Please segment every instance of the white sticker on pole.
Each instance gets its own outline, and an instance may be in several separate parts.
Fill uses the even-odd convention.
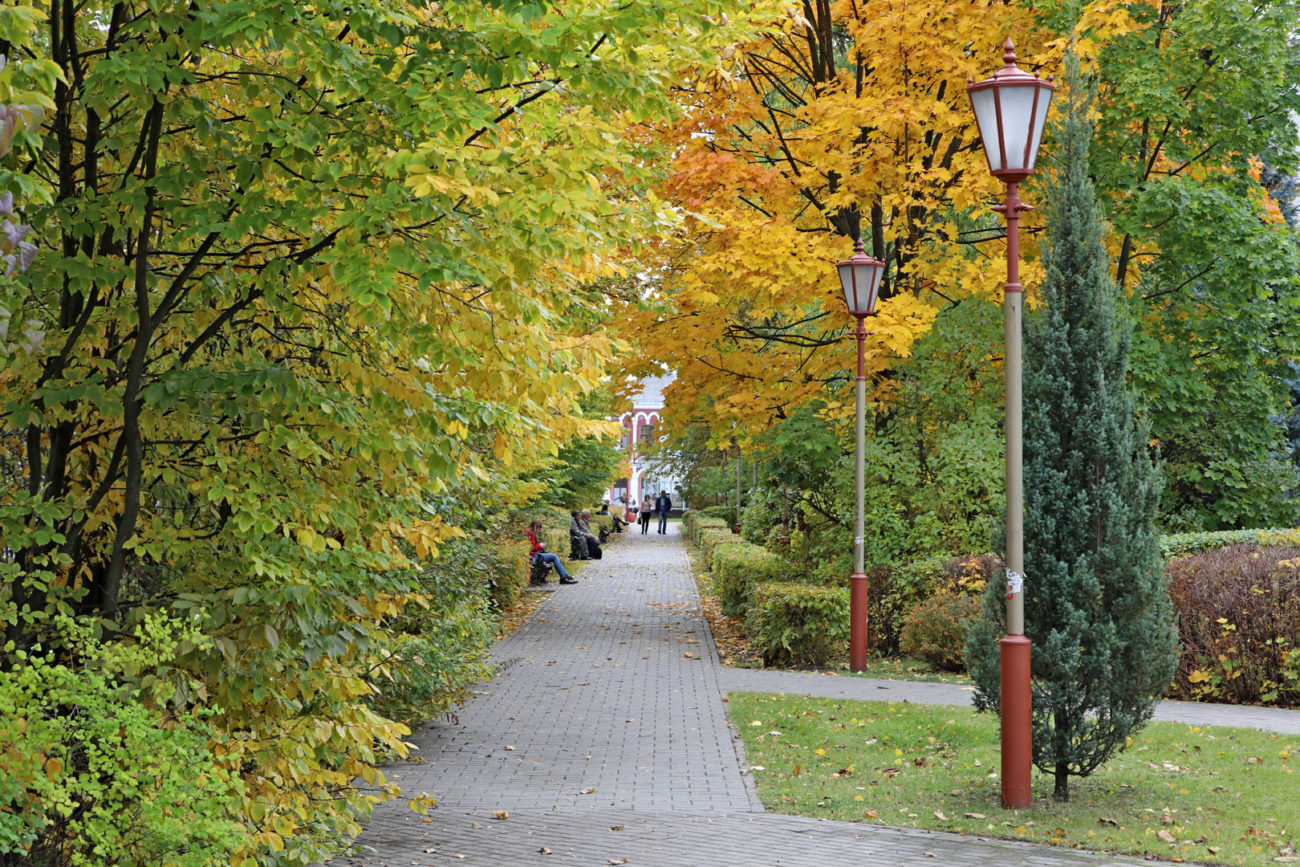
[[[1023,576],[1010,569],[1006,569],[1007,591],[1006,599],[1011,599],[1016,594],[1022,592],[1023,582]]]

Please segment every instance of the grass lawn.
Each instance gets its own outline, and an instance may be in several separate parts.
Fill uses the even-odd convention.
[[[924,661],[902,657],[881,658],[877,657],[869,657],[863,672],[851,676],[879,679],[890,679],[970,685],[974,685],[972,679],[964,673],[938,671]],[[837,669],[848,673],[848,663],[847,659]]]
[[[1134,737],[1130,746],[1089,778],[1071,778],[1071,801],[1062,803],[1051,800],[1052,778],[1034,771],[1035,807],[1007,812],[999,807],[998,718],[965,708],[732,693],[728,702],[731,720],[743,738],[760,797],[769,810],[814,817],[948,831],[1162,859],[1238,865],[1300,863],[1300,773],[1300,738],[1236,729],[1152,722]]]

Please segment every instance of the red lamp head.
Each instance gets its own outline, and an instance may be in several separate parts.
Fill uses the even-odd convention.
[[[1009,38],[1004,45],[1004,68],[982,81],[969,83],[967,89],[975,115],[991,173],[1005,182],[1019,182],[1033,173],[1044,126],[1055,85],[1050,79],[1045,80],[1018,69],[1012,43]]]
[[[885,267],[883,262],[866,255],[860,238],[856,243],[854,255],[836,264],[849,313],[858,317],[872,315],[877,300],[879,288]]]

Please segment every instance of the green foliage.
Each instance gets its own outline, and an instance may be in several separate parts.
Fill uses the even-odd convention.
[[[1100,200],[1117,232],[1122,289],[1131,290],[1130,311],[1136,325],[1131,371],[1159,446],[1165,482],[1161,503],[1164,527],[1175,530],[1210,530],[1295,525],[1300,501],[1293,496],[1300,484],[1278,421],[1289,407],[1288,362],[1298,354],[1300,335],[1300,240],[1269,207],[1257,178],[1259,157],[1289,173],[1297,166],[1297,144],[1292,117],[1300,106],[1300,75],[1291,28],[1300,10],[1292,0],[1255,4],[1234,0],[1208,0],[1165,7],[1131,5],[1132,26],[1105,41],[1099,61],[1103,99],[1089,167],[1101,190]]]
[[[237,773],[214,758],[208,743],[215,735],[209,713],[175,708],[175,689],[139,676],[174,658],[179,643],[203,640],[195,629],[156,615],[145,620],[129,639],[109,646],[92,640],[89,631],[60,616],[53,625],[65,646],[77,652],[76,664],[65,663],[43,648],[13,652],[12,666],[0,672],[0,797],[8,807],[0,812],[0,852],[6,863],[93,865],[115,863],[204,865],[225,861],[244,843],[244,829],[236,820],[244,792]]]
[[[491,600],[503,598],[522,579],[526,584],[526,537],[513,545],[513,550],[493,544],[491,535],[476,532],[464,538],[452,539],[442,545],[438,558],[427,563],[414,576],[413,594],[405,598],[399,611],[389,618],[386,662],[366,679],[373,687],[372,707],[382,716],[411,725],[447,712],[465,701],[468,685],[489,678],[486,656],[491,640],[491,625],[486,613]]]
[[[589,502],[614,468],[603,411],[581,397],[601,388],[617,345],[604,330],[640,293],[599,279],[674,216],[645,193],[657,182],[655,149],[627,132],[630,123],[665,119],[675,109],[666,84],[693,63],[712,58],[716,0],[672,0],[656,4],[373,3],[90,3],[7,6],[0,13],[0,37],[26,60],[0,73],[0,99],[48,105],[58,76],[58,107],[13,142],[34,152],[0,170],[0,196],[13,192],[42,249],[23,279],[0,278],[0,613],[4,668],[39,646],[67,667],[74,651],[53,630],[54,616],[72,613],[114,643],[159,614],[203,625],[205,641],[188,641],[138,675],[142,690],[171,683],[177,720],[199,707],[213,708],[208,753],[241,776],[242,804],[209,802],[213,822],[239,817],[247,833],[227,862],[322,862],[344,845],[376,802],[398,794],[376,766],[406,752],[404,719],[446,710],[481,671],[492,600],[510,597],[517,555],[495,554],[500,531],[488,516],[526,507],[547,491]]]
[[[1162,557],[1168,559],[1184,555],[1242,544],[1275,545],[1289,545],[1300,544],[1300,530],[1266,529],[1184,533],[1161,536],[1160,544]]]
[[[905,655],[926,661],[936,668],[945,671],[965,671],[965,639],[973,623],[979,618],[980,601],[974,596],[939,593],[916,605],[904,619],[900,640],[900,649]]]
[[[700,537],[707,531],[725,531],[730,533],[730,526],[719,518],[701,516],[696,510],[688,510],[683,517],[682,522],[683,531],[688,541],[699,544]]]
[[[848,615],[849,601],[847,589],[812,586],[806,584],[777,582],[757,585],[753,590],[751,604],[746,615],[745,628],[761,655],[765,666],[824,666],[846,654],[850,627]]]
[[[1001,353],[1001,315],[999,306],[972,299],[939,312],[930,331],[918,340],[912,356],[899,365],[896,404],[887,414],[875,420],[875,436],[868,438],[866,453],[866,559],[869,564],[891,564],[942,553],[954,556],[986,549],[1002,510],[1004,498],[1004,458],[1001,413],[1002,389],[998,372],[987,360]],[[852,515],[851,463],[839,498],[847,514]]]
[[[723,521],[725,526],[734,526],[736,510],[732,505],[723,504],[705,507],[696,511],[702,517],[716,518]]]
[[[1127,383],[1128,332],[1116,312],[1117,290],[1111,277],[1086,159],[1092,130],[1087,119],[1089,83],[1079,74],[1077,60],[1069,65],[1070,104],[1055,138],[1060,155],[1050,207],[1041,308],[1027,323],[1024,389],[1025,497],[1023,606],[1026,613],[1025,632],[1032,642],[1033,758],[1036,766],[1055,777],[1055,798],[1069,800],[1069,776],[1089,776],[1148,720],[1177,663],[1177,637],[1161,568],[1155,524],[1159,482]],[[1006,587],[991,581],[985,593],[986,618],[973,629],[966,652],[980,707],[996,706],[999,697],[998,656],[994,639]]]
[[[875,652],[886,655],[900,653],[902,633],[910,611],[935,595],[967,595],[980,593],[989,581],[1000,579],[1004,566],[1000,558],[992,555],[974,555],[956,558],[938,555],[890,567],[875,567],[869,571],[870,590],[868,600],[869,630],[869,644]]]
[[[700,549],[708,562],[712,562],[713,557],[719,548],[735,545],[748,545],[743,539],[728,529],[711,527],[705,527],[700,529],[693,541]]]
[[[533,480],[543,482],[540,503],[563,508],[588,508],[600,499],[601,495],[618,475],[624,458],[623,454],[609,438],[590,436],[570,440],[561,447],[554,463],[544,471],[533,476]]]
[[[747,543],[719,545],[712,556],[712,574],[721,609],[731,617],[744,617],[756,588],[765,583],[789,580],[791,573],[791,566],[780,557],[759,546]]]

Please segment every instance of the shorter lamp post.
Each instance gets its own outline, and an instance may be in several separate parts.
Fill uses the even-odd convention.
[[[1007,223],[1007,279],[1004,289],[1006,488],[1006,635],[1001,642],[1001,800],[1003,808],[1027,808],[1032,802],[1031,780],[1032,732],[1030,640],[1024,635],[1023,583],[1023,533],[1021,335],[1023,307],[1019,272],[1019,215],[1030,207],[1018,199],[1018,184],[1032,174],[1055,84],[1019,70],[1010,38],[1004,45],[1004,68],[983,81],[969,83],[967,88],[991,173],[1006,184],[1005,204],[993,208],[1003,213]]]
[[[864,562],[865,408],[865,320],[874,310],[885,265],[881,261],[866,255],[859,238],[853,256],[838,263],[837,267],[848,311],[856,320],[857,371],[856,384],[855,490],[856,500],[854,531],[854,571],[850,578],[850,671],[860,672],[866,669],[867,641],[867,607],[868,593]]]

